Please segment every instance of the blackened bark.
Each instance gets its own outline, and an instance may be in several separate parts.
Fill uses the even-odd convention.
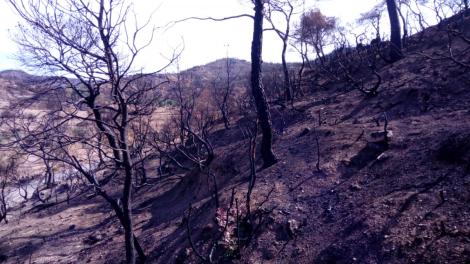
[[[287,43],[287,39],[283,39],[282,59],[282,64],[284,76],[284,84],[286,96],[286,100],[288,101],[292,101],[293,99],[292,93],[291,90],[289,73],[286,60]]]
[[[125,233],[125,243],[127,264],[132,264],[136,263],[136,259],[134,239],[134,233],[132,217],[132,181],[134,177],[134,171],[129,149],[128,144],[127,125],[128,127],[128,114],[127,105],[119,92],[117,92],[117,97],[119,102],[122,119],[119,125],[119,143],[123,159],[122,164],[124,168],[125,176],[123,189],[122,202],[124,221],[123,225]],[[116,84],[116,92],[120,85]]]
[[[387,6],[391,27],[391,44],[390,53],[391,61],[394,62],[399,60],[403,57],[402,52],[402,46],[400,28],[400,22],[398,17],[397,6],[395,0],[387,0]]]
[[[5,191],[6,187],[6,179],[5,179],[1,182],[0,191],[0,224],[3,220],[5,223],[6,224],[8,224],[7,215],[7,208]]]
[[[123,193],[122,208],[123,206],[123,216],[124,220],[123,225],[125,233],[125,241],[126,255],[127,263],[132,264],[136,262],[135,250],[134,237],[133,225],[132,220],[132,205],[131,194],[133,174],[133,170],[130,162],[130,158],[127,150],[124,154],[124,160],[125,178],[124,182]]]
[[[226,130],[230,129],[230,122],[226,111],[225,110],[221,110],[222,118],[224,123],[225,129],[228,129]]]
[[[397,9],[397,11],[402,21],[403,25],[403,29],[402,44],[403,47],[406,47],[407,45],[408,32],[407,19],[403,14],[403,13],[399,6]]]
[[[45,166],[46,170],[45,181],[47,188],[50,188],[52,186],[53,180],[53,171],[48,160],[45,158],[43,158],[43,162]]]
[[[122,224],[124,229],[125,237],[126,264],[135,264],[136,260],[133,225],[132,220],[132,202],[131,198],[132,186],[132,181],[134,177],[134,171],[127,142],[128,138],[127,132],[129,119],[128,114],[127,103],[124,99],[120,89],[118,64],[114,62],[116,57],[112,48],[109,32],[106,32],[104,17],[105,13],[105,0],[100,0],[100,8],[98,18],[98,27],[101,41],[103,45],[104,56],[108,71],[109,82],[112,86],[112,94],[116,101],[119,107],[118,113],[121,118],[118,127],[119,133],[119,137],[106,134],[110,145],[113,146],[113,142],[119,145],[119,150],[113,149],[115,161],[118,168],[122,165],[125,174],[124,183],[122,194],[122,203],[123,219]],[[99,125],[103,126],[101,116],[99,110],[93,108],[98,128],[103,132],[107,132],[105,128],[104,130]]]
[[[98,195],[99,195],[105,199],[111,206],[119,220],[124,229],[126,228],[128,221],[123,210],[123,209],[116,200],[109,196],[106,192],[99,188],[97,188]],[[133,235],[132,240],[139,257],[137,263],[145,263],[146,261],[146,256],[144,251],[135,235]],[[87,178],[90,178],[90,181],[92,176],[88,175]],[[134,256],[134,261],[136,261],[135,258]]]
[[[221,107],[221,112],[224,124],[226,129],[230,129],[230,123],[228,115],[228,100],[231,90],[231,85],[232,87],[231,80],[231,73],[230,60],[227,55],[226,62],[226,74],[227,80],[226,87],[224,93],[223,101]]]
[[[255,8],[254,24],[253,37],[251,51],[251,60],[252,65],[251,78],[252,93],[255,101],[257,112],[262,134],[261,151],[261,156],[263,160],[264,167],[268,167],[276,163],[277,159],[272,150],[272,141],[273,137],[272,130],[272,125],[270,112],[262,82],[262,48],[264,8],[263,4],[263,0],[254,0]]]
[[[136,236],[134,234],[134,244],[139,257],[137,260],[137,262],[138,264],[142,264],[146,262],[146,257],[145,253],[138,240]]]
[[[134,172],[127,144],[127,123],[121,124],[120,131],[120,136],[119,141],[115,135],[110,133],[106,128],[100,111],[94,106],[94,100],[90,100],[88,103],[93,112],[96,125],[99,131],[105,134],[111,147],[113,148],[114,157],[116,161],[122,161],[122,163],[117,162],[117,168],[124,166],[125,176],[123,189],[122,204],[122,213],[120,217],[116,210],[116,212],[124,229],[125,234],[126,263],[135,264],[136,260],[132,219],[131,202],[131,195],[132,181],[134,177]],[[123,120],[127,120],[127,107],[121,107]],[[117,142],[120,142],[118,149]]]

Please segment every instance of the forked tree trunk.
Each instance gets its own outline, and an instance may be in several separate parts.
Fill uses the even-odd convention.
[[[272,150],[272,141],[273,137],[272,130],[272,125],[270,112],[262,82],[262,48],[264,8],[263,4],[264,0],[254,0],[255,8],[254,24],[253,37],[251,51],[251,61],[252,65],[251,74],[251,79],[252,93],[255,101],[257,112],[262,134],[261,151],[261,156],[263,160],[264,167],[268,167],[276,163],[277,159]]]
[[[128,229],[130,223],[132,224],[131,218],[129,218],[129,213],[124,213],[124,208],[118,203],[116,199],[111,198],[105,191],[98,189],[98,194],[103,197],[107,201],[108,201],[114,211],[125,231],[127,240],[128,233],[133,233],[132,225],[131,224],[130,229]],[[132,243],[126,242],[126,259],[129,253],[127,251],[128,243],[130,248],[135,248],[136,251],[139,257],[139,262],[136,261],[135,253],[130,254],[133,258],[125,260],[128,263],[146,263],[146,256],[144,251],[135,235],[131,235],[133,236],[128,239],[133,242]]]
[[[119,142],[123,160],[122,165],[124,169],[125,175],[122,198],[122,206],[124,218],[124,222],[123,225],[125,233],[125,237],[126,259],[128,264],[136,264],[136,259],[134,239],[134,231],[132,217],[132,183],[134,176],[134,172],[133,163],[130,156],[127,129],[129,117],[128,116],[127,104],[119,93],[116,93],[120,107],[122,119],[120,123],[119,132]],[[116,92],[119,85],[116,83]]]
[[[127,105],[120,101],[122,121],[120,124],[119,133],[119,137],[108,132],[104,126],[104,122],[101,113],[96,109],[94,99],[90,99],[89,103],[89,107],[93,109],[96,125],[99,131],[106,135],[110,146],[117,146],[119,141],[119,149],[113,150],[115,160],[122,160],[122,163],[117,165],[118,169],[121,165],[124,170],[124,184],[122,194],[121,207],[115,205],[110,199],[106,199],[113,207],[119,219],[124,230],[125,238],[126,264],[136,264],[135,240],[132,219],[132,181],[134,178],[134,171],[132,161],[129,152],[127,134],[127,124],[128,120]],[[102,194],[103,197],[107,197]]]
[[[398,61],[399,60],[403,57],[402,52],[402,46],[400,28],[400,22],[398,17],[397,6],[395,0],[387,0],[387,6],[391,27],[391,40],[390,57],[392,62]]]

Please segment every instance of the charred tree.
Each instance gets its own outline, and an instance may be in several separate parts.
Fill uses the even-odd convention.
[[[268,1],[262,0],[253,0],[255,15],[244,14],[220,18],[204,17],[206,18],[194,17],[190,17],[174,22],[178,23],[194,19],[197,20],[225,21],[231,19],[246,17],[253,19],[254,23],[253,30],[253,36],[251,48],[251,80],[252,92],[257,112],[258,119],[261,129],[262,138],[261,147],[261,156],[263,160],[264,167],[268,167],[276,163],[277,159],[272,149],[272,143],[273,139],[272,126],[269,104],[268,104],[262,82],[262,61],[263,25],[263,21],[265,17],[264,12],[264,4]]]
[[[392,62],[395,62],[399,60],[403,57],[402,50],[402,43],[401,38],[400,23],[398,15],[397,6],[395,0],[386,0],[389,17],[391,26],[391,41],[390,54],[390,58]]]
[[[281,55],[282,65],[284,77],[284,82],[285,98],[288,102],[293,100],[293,95],[292,88],[290,84],[290,80],[289,71],[287,64],[286,55],[290,33],[290,29],[291,19],[294,12],[294,5],[290,2],[293,0],[289,0],[284,3],[277,1],[271,1],[268,6],[269,8],[266,17],[267,21],[271,24],[272,28],[281,40],[283,44],[282,49]],[[275,24],[272,19],[273,13],[280,13],[284,18],[286,24],[284,30],[280,30]]]
[[[146,78],[159,71],[144,74],[136,70],[136,59],[144,48],[152,42],[155,29],[147,27],[148,23],[138,27],[128,19],[134,9],[124,0],[100,0],[88,1],[66,0],[57,5],[56,1],[40,0],[8,0],[23,22],[19,27],[16,41],[22,50],[21,58],[26,65],[53,73],[54,77],[44,81],[30,97],[18,98],[17,108],[26,103],[38,102],[43,98],[55,96],[58,100],[58,109],[49,109],[38,119],[30,121],[21,111],[15,111],[15,116],[8,120],[12,141],[7,145],[16,148],[27,154],[41,157],[46,161],[52,161],[71,169],[92,186],[95,193],[105,199],[113,210],[124,230],[126,263],[144,262],[146,256],[134,233],[132,203],[137,170],[144,168],[144,162],[151,155],[142,151],[139,146],[145,146],[147,142],[135,143],[140,139],[145,140],[145,134],[131,128],[142,118],[148,121],[159,104],[156,89],[161,83],[156,84]],[[120,191],[119,197],[111,196],[106,192],[106,186],[113,178],[118,179]],[[138,37],[146,30],[148,38],[143,40]],[[54,167],[45,164],[50,172]]]
[[[254,0],[255,8],[253,36],[251,51],[251,80],[252,92],[255,102],[257,112],[262,134],[261,151],[261,156],[263,160],[264,167],[268,167],[276,163],[277,159],[272,149],[272,142],[273,138],[271,117],[270,112],[262,82],[262,43],[263,37],[264,1],[260,0]]]

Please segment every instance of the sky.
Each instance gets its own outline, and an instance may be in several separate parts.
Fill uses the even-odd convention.
[[[243,18],[221,22],[203,21],[190,20],[167,27],[168,23],[189,17],[222,17],[241,14],[253,14],[253,9],[250,0],[133,0],[133,6],[138,19],[143,21],[152,14],[152,24],[161,28],[156,34],[152,45],[148,47],[136,63],[149,71],[156,69],[167,63],[167,58],[171,57],[174,50],[183,50],[179,60],[180,68],[185,69],[193,66],[201,65],[227,56],[246,60],[250,60],[250,52],[253,22],[248,18]],[[0,0],[0,16],[3,20],[0,24],[0,70],[11,69],[25,69],[15,58],[17,54],[16,44],[10,39],[18,22],[18,18],[5,0]],[[368,10],[376,4],[378,0],[307,0],[307,7],[318,7],[326,15],[339,17],[343,23],[353,22],[364,12]],[[277,35],[268,31],[264,35],[263,58],[265,62],[280,62],[282,43]],[[298,54],[291,48],[287,55],[288,61],[298,61]]]

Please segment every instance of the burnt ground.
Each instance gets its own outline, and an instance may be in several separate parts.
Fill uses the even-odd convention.
[[[468,70],[448,60],[427,58],[411,52],[404,59],[382,68],[383,81],[377,96],[369,98],[342,83],[316,91],[295,103],[295,109],[273,109],[273,124],[276,131],[274,150],[281,160],[272,167],[262,170],[258,159],[259,170],[253,204],[259,204],[271,193],[263,208],[269,209],[263,225],[252,241],[233,262],[238,263],[470,263],[470,76]],[[0,226],[0,252],[6,263],[119,263],[123,261],[123,233],[109,208],[101,199],[84,194],[72,200],[70,206],[64,203],[31,213],[16,210],[9,224]],[[150,184],[136,192],[134,206],[136,232],[149,258],[149,263],[198,263],[189,245],[184,216],[190,202],[194,207],[191,222],[196,247],[204,252],[208,239],[216,233],[215,211],[207,176],[195,170],[189,173],[179,174],[163,179],[152,179]],[[236,188],[239,199],[246,190],[249,171],[247,142],[238,128],[214,131],[216,159],[211,170],[216,174],[221,191],[222,207],[228,207],[231,188]],[[383,131],[385,111],[392,135],[386,143],[378,133]],[[428,55],[446,48],[438,43],[422,48]],[[320,147],[320,172],[316,170],[317,156],[316,136]]]

